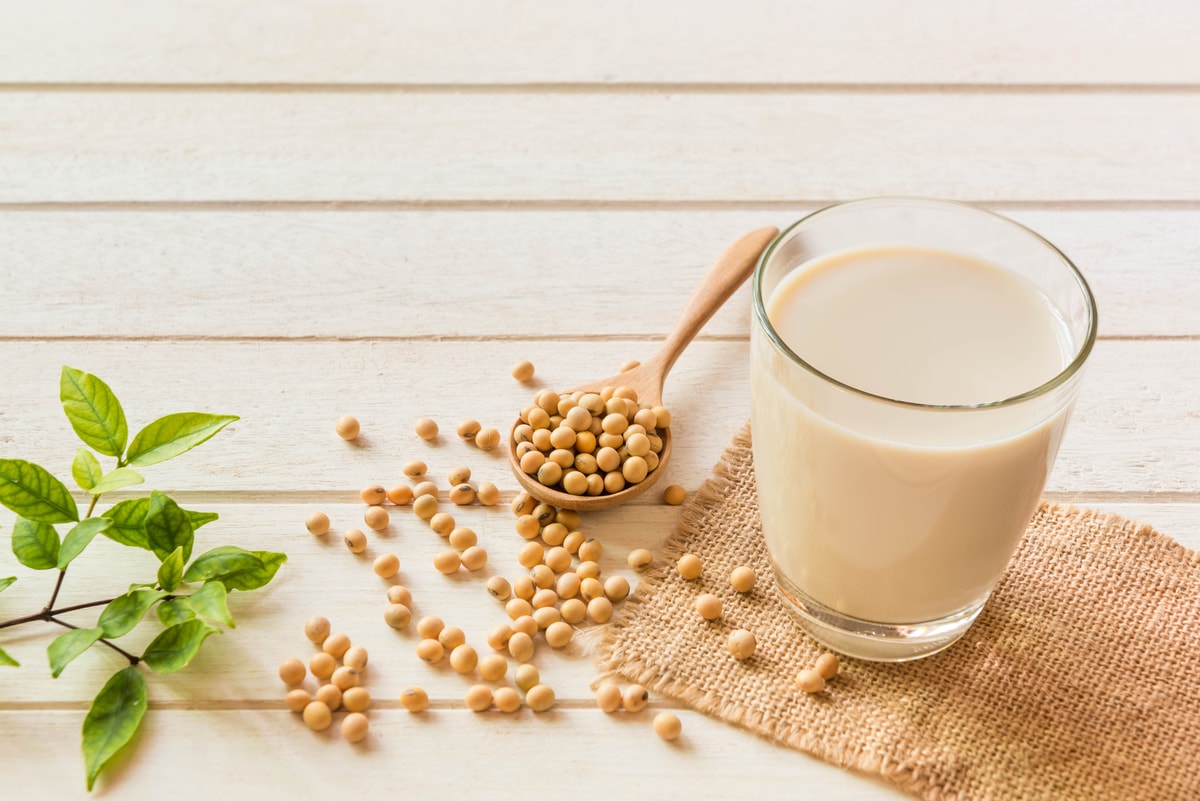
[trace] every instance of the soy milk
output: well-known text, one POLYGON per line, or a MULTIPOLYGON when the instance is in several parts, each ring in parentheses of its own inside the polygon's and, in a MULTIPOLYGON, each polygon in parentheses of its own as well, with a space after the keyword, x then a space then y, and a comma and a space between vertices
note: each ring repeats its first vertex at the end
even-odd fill
POLYGON ((1052 409, 1041 416, 925 407, 991 404, 1030 392, 1058 375, 1070 360, 1069 332, 1046 297, 1025 280, 990 264, 945 251, 903 247, 845 250, 801 264, 782 279, 766 301, 767 316, 784 345, 830 380, 797 382, 771 361, 783 358, 757 326, 754 331, 753 431, 761 516, 780 582, 839 613, 862 620, 906 624, 935 620, 983 601, 997 581, 1038 502, 1066 423, 1067 409, 1052 409), (864 392, 900 403, 866 397, 864 392))

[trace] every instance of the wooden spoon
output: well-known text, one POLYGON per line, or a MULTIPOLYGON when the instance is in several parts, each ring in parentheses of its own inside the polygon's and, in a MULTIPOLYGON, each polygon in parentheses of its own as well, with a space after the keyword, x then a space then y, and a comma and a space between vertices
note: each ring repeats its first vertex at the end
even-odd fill
MULTIPOLYGON (((646 363, 618 375, 581 385, 568 391, 600 392, 605 386, 628 386, 637 391, 639 404, 654 406, 661 405, 662 389, 667 375, 682 352, 716 311, 752 273, 762 252, 778 233, 776 227, 764 227, 744 235, 722 253, 697 286, 663 344, 646 363)), ((672 453, 672 439, 669 427, 661 432, 663 443, 659 456, 659 465, 640 483, 629 485, 619 493, 577 496, 542 485, 537 478, 522 471, 515 454, 514 430, 522 422, 518 419, 511 428, 509 439, 509 458, 512 471, 522 487, 538 500, 560 508, 582 511, 605 509, 627 502, 648 490, 664 472, 672 453)))

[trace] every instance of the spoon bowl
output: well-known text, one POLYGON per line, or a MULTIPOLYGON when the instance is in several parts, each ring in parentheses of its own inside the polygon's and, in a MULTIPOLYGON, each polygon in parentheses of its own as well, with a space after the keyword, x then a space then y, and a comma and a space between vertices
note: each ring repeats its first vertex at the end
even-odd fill
MULTIPOLYGON (((606 386, 628 386, 637 392, 639 405, 662 406, 662 390, 666 377, 679 356, 709 319, 751 274, 762 252, 778 233, 776 227, 763 227, 742 236, 721 254, 693 292, 671 331, 662 345, 647 362, 622 373, 575 387, 563 394, 579 391, 599 392, 606 386)), ((522 422, 518 419, 509 430, 508 445, 510 467, 517 480, 530 495, 540 501, 561 508, 579 511, 601 510, 622 504, 642 494, 655 484, 669 462, 672 451, 671 427, 657 430, 663 441, 658 466, 647 474, 644 480, 615 493, 595 495, 575 495, 541 484, 535 477, 521 470, 516 454, 515 430, 522 422)))

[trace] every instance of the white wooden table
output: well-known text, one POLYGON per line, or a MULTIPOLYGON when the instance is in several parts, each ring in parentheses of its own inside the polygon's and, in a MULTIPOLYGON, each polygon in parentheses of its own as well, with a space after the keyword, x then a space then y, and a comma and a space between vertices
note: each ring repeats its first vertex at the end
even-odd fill
MULTIPOLYGON (((460 462, 514 495, 505 460, 459 443, 452 427, 467 416, 502 429, 532 392, 508 377, 511 362, 533 359, 542 385, 569 386, 652 352, 699 274, 728 241, 756 225, 783 224, 830 201, 887 193, 972 200, 1034 227, 1074 257, 1097 292, 1102 326, 1085 390, 1046 496, 1142 518, 1194 548, 1200 546, 1200 10, 1193 2, 913 2, 452 2, 5 0, 0 5, 0 452, 67 474, 75 446, 56 394, 63 363, 104 376, 124 402, 134 429, 164 412, 196 409, 242 415, 224 434, 175 462, 147 469, 148 484, 222 516, 198 542, 284 550, 292 557, 270 589, 234 599, 238 629, 212 641, 188 671, 151 679, 151 707, 135 752, 100 779, 96 795, 135 799, 343 795, 353 787, 417 798, 580 791, 584 796, 894 798, 897 792, 681 709, 685 735, 675 746, 656 740, 651 710, 678 706, 660 698, 643 714, 606 716, 593 707, 591 657, 540 650, 535 662, 560 699, 550 714, 472 714, 461 703, 467 680, 417 661, 414 639, 382 624, 383 586, 365 561, 304 531, 306 513, 323 508, 339 531, 361 522, 360 486, 398 483, 403 462, 422 457, 439 478, 460 462), (370 649, 371 735, 362 746, 311 733, 283 706, 277 664, 311 652, 301 624, 318 612, 370 649), (432 711, 414 718, 396 700, 406 684, 428 688, 432 711), (432 448, 412 435, 412 420, 426 414, 442 423, 443 439, 432 448), (349 447, 332 430, 343 412, 362 420, 363 444, 349 447)), ((89 700, 120 659, 96 647, 52 681, 42 652, 57 628, 29 626, 0 633, 2 646, 24 663, 0 684, 0 774, 5 798, 64 799, 84 796, 78 733, 89 700)), ((748 414, 749 291, 743 288, 681 359, 667 386, 677 445, 668 480, 696 488, 748 414)), ((443 578, 429 564, 441 542, 410 514, 394 512, 392 529, 367 552, 397 551, 419 615, 439 613, 484 651, 484 632, 504 616, 475 577, 443 578)), ((584 520, 605 545, 604 570, 622 573, 629 548, 660 544, 679 514, 650 495, 642 503, 584 520)), ((63 604, 121 591, 127 570, 153 570, 150 556, 101 541, 68 571, 63 604)), ((0 599, 2 618, 41 608, 53 577, 19 567, 6 547, 13 515, 1 511, 0 574, 22 577, 0 599)), ((518 540, 506 507, 456 512, 492 552, 490 571, 515 576, 518 540)))

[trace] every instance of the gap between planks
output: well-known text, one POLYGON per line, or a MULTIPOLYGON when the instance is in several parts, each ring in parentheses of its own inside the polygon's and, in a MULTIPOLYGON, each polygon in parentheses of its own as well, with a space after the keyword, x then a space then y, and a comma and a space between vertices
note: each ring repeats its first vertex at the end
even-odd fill
MULTIPOLYGON (((859 198, 831 198, 688 200, 599 200, 577 199, 551 200, 489 200, 467 199, 439 200, 232 200, 164 201, 125 200, 87 201, 0 201, 0 212, 148 212, 161 213, 184 212, 404 212, 408 211, 481 212, 611 211, 616 212, 675 211, 748 211, 795 210, 798 206, 814 209, 859 198)), ((1137 198, 1021 200, 959 198, 956 202, 999 211, 1200 211, 1200 199, 1163 199, 1137 198)))
POLYGON ((797 83, 731 82, 626 82, 558 82, 454 83, 351 82, 343 83, 302 82, 221 83, 191 82, 0 82, 0 92, 19 93, 254 93, 421 94, 712 94, 993 94, 1200 94, 1200 84, 1189 82, 1141 84, 1107 83, 1092 84, 1070 83, 1016 83, 998 84, 955 82, 934 83, 830 82, 797 83))
MULTIPOLYGON (((166 335, 0 335, 0 343, 21 342, 70 343, 75 342, 120 343, 172 342, 271 343, 311 342, 316 343, 344 342, 413 343, 444 342, 539 342, 547 340, 546 335, 526 334, 450 335, 433 334, 411 335, 315 335, 275 336, 174 334, 166 335)), ((574 334, 559 334, 554 337, 555 342, 662 342, 665 336, 658 334, 617 333, 596 335, 574 334)), ((1106 335, 1100 334, 1095 338, 1100 341, 1191 342, 1200 341, 1200 334, 1172 334, 1106 335)), ((712 335, 697 335, 693 341, 721 342, 749 342, 749 336, 740 334, 716 334, 712 335)))

